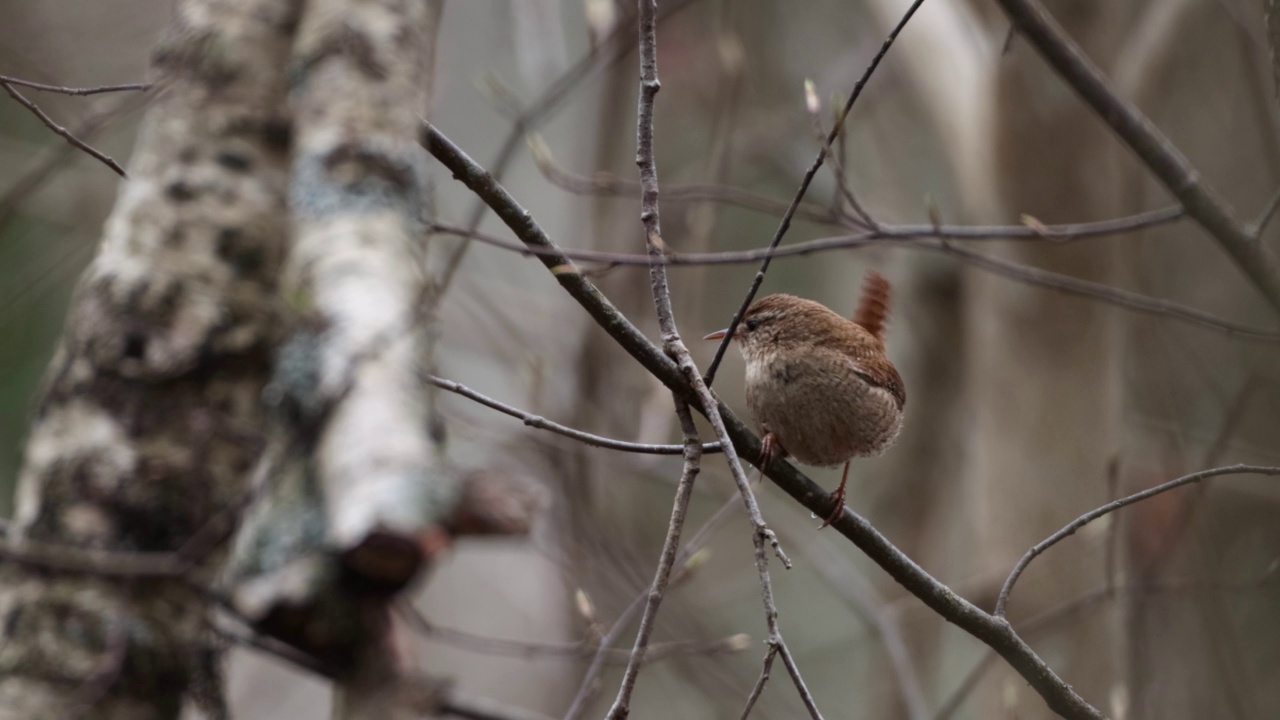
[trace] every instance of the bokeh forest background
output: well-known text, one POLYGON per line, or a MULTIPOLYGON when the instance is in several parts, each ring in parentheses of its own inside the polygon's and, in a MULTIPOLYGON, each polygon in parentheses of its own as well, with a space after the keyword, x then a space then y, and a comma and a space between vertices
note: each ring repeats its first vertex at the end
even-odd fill
MULTIPOLYGON (((795 292, 851 314, 864 272, 878 270, 895 285, 888 347, 909 388, 905 435, 883 458, 854 462, 848 502, 933 575, 986 609, 1011 566, 1029 546, 1091 507, 1200 468, 1239 462, 1280 465, 1280 355, 1277 346, 998 276, 952 255, 882 245, 775 261, 763 290, 795 292)), ((1116 720, 1280 717, 1280 492, 1273 479, 1236 475, 1166 494, 1090 526, 1034 563, 1011 600, 1010 620, 1064 680, 1116 720)), ((1029 47, 990 0, 929 0, 903 33, 850 116, 837 154, 860 201, 881 223, 1015 224, 1099 221, 1172 205, 1170 195, 1029 47)), ((434 626, 418 648, 422 663, 468 692, 561 717, 590 659, 572 644, 591 641, 648 585, 661 542, 680 459, 622 454, 573 443, 452 396, 442 398, 452 460, 544 487, 547 507, 529 540, 467 541, 433 571, 416 601, 434 626), (488 642, 495 638, 546 644, 533 648, 488 642)), ((714 183, 786 202, 819 146, 803 88, 812 79, 825 127, 907 4, 904 0, 821 1, 698 0, 660 4, 657 134, 666 241, 681 253, 764 247, 777 227, 778 212, 674 197, 677 185, 714 183)), ((807 682, 829 718, 1049 718, 1044 702, 982 644, 942 620, 768 482, 760 502, 796 566, 773 572, 782 626, 807 682)), ((1142 108, 1245 219, 1258 216, 1280 185, 1280 121, 1262 0, 1057 0, 1045 3, 1127 99, 1142 108)), ((533 258, 478 244, 466 254, 437 325, 438 372, 511 404, 594 433, 644 442, 677 441, 669 394, 599 330, 533 258)), ((91 257, 120 179, 66 144, 9 98, 0 98, 0 503, 8 503, 32 406, 78 274, 91 257)), ((482 164, 493 163, 516 115, 592 52, 610 18, 633 26, 633 5, 602 0, 458 0, 446 4, 433 89, 431 120, 482 164)), ((633 45, 614 62, 603 54, 535 125, 537 154, 519 137, 504 183, 563 247, 644 252, 637 192, 589 193, 581 181, 599 171, 634 181, 636 58, 633 45)), ((642 674, 634 710, 645 718, 735 718, 759 672, 764 630, 747 524, 737 504, 696 567, 666 597, 654 641, 705 641, 704 649, 669 655, 642 674)), ((1176 301, 1246 324, 1275 328, 1276 316, 1205 232, 1189 221, 1070 243, 991 241, 963 247, 991 256, 1176 301)), ((171 14, 169 0, 0 0, 0 73, 63 86, 142 81, 149 49, 171 14)), ((232 654, 229 691, 235 718, 322 717, 329 700, 328 686, 247 649, 232 654)), ((715 347, 692 340, 726 324, 756 272, 752 264, 671 269, 678 322, 703 367, 715 347)), ((119 161, 128 158, 144 98, 119 94, 80 98, 30 93, 43 109, 119 161)), ((653 338, 657 332, 644 268, 599 268, 595 281, 653 338)), ((690 528, 700 525, 736 493, 723 463, 709 455, 695 489, 690 528)), ((475 200, 433 162, 433 202, 441 221, 463 226, 475 200)), ((754 717, 797 718, 804 711, 786 677, 773 679, 754 717)), ((715 387, 742 413, 742 360, 733 352, 715 387)), ((601 715, 616 686, 622 663, 610 662, 587 715, 601 715)), ((822 207, 841 202, 826 168, 808 198, 822 207)), ((801 219, 786 242, 848 232, 801 219)), ((430 251, 445 255, 459 240, 435 235, 430 251)), ((1280 222, 1262 240, 1280 251, 1280 222)), ((829 489, 839 475, 809 469, 829 489)), ((491 216, 481 230, 509 238, 491 216)))

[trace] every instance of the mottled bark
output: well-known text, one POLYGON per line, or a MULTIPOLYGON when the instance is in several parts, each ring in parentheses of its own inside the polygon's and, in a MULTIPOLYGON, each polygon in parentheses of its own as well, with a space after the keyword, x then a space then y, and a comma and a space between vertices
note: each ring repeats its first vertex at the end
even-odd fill
MULTIPOLYGON (((277 319, 274 297, 285 238, 286 120, 279 115, 285 93, 283 67, 296 21, 295 3, 284 0, 189 0, 179 3, 174 26, 152 56, 159 86, 98 253, 82 279, 26 445, 11 543, 19 550, 27 542, 119 551, 175 552, 239 494, 262 441, 259 395, 267 375, 277 319)), ((8 564, 0 584, 0 718, 174 718, 193 683, 202 682, 208 666, 207 600, 174 579, 127 582, 89 575, 66 575, 8 564)))
POLYGON ((454 472, 442 463, 429 435, 426 392, 417 372, 425 356, 423 309, 427 284, 421 248, 425 158, 415 142, 425 66, 438 12, 415 0, 351 3, 340 0, 310 0, 304 10, 292 59, 294 135, 290 197, 292 245, 282 278, 282 294, 296 317, 296 328, 283 347, 267 397, 280 409, 275 438, 287 449, 275 494, 248 522, 230 578, 238 607, 267 630, 316 654, 340 683, 337 704, 339 717, 379 717, 411 710, 394 699, 415 682, 392 652, 391 602, 446 539, 444 526, 459 497, 454 472))

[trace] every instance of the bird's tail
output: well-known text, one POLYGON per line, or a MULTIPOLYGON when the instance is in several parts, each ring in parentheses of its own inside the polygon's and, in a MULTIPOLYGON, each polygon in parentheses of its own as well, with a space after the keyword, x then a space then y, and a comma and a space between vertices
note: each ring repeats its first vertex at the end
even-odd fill
POLYGON ((890 283, 881 275, 873 271, 868 273, 863 283, 862 294, 853 320, 867 331, 880 342, 884 343, 884 329, 888 312, 888 307, 890 292, 890 283))

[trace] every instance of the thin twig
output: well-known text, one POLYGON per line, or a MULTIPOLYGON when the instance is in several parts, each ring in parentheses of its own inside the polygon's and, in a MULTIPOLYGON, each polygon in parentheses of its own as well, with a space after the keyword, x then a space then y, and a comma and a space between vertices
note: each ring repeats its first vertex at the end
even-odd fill
MULTIPOLYGON (((581 714, 594 691, 597 678, 614 644, 642 606, 648 591, 647 587, 644 592, 637 595, 615 621, 612 627, 600 640, 591 663, 563 720, 576 720, 581 714)), ((729 516, 729 511, 738 504, 737 496, 728 499, 692 536, 676 558, 675 566, 682 569, 682 573, 676 577, 678 581, 687 576, 687 565, 697 552, 703 548, 714 533, 729 516)), ((735 635, 735 651, 745 649, 744 638, 749 641, 746 635, 735 635)))
POLYGON ((19 92, 9 80, 0 78, 0 84, 13 99, 33 113, 43 124, 70 144, 103 163, 120 176, 127 179, 127 173, 115 160, 82 141, 74 134, 54 121, 50 116, 19 92))
POLYGON ((599 675, 612 648, 616 644, 631 622, 642 611, 647 592, 636 596, 616 619, 611 627, 600 639, 598 648, 591 661, 579 687, 562 720, 577 720, 585 710, 586 706, 594 692, 599 675))
MULTIPOLYGON (((559 250, 535 219, 489 174, 430 124, 424 121, 422 143, 461 182, 489 204, 499 218, 537 255, 556 281, 622 347, 668 388, 686 397, 699 399, 698 409, 706 414, 700 398, 711 393, 695 372, 692 379, 603 295, 559 250)), ((1101 720, 1105 717, 1050 668, 1004 619, 992 616, 961 597, 916 564, 864 518, 846 507, 831 526, 865 553, 901 585, 939 615, 993 648, 1024 678, 1053 711, 1069 719, 1101 720)), ((789 463, 777 459, 761 469, 773 483, 813 513, 826 513, 831 509, 832 496, 789 463)), ((719 403, 713 421, 718 437, 729 436, 734 444, 733 465, 739 453, 759 464, 762 450, 760 439, 726 406, 719 403)), ((760 533, 755 533, 758 540, 768 539, 760 533)))
MULTIPOLYGON (((530 135, 528 142, 533 160, 545 179, 554 185, 576 195, 632 199, 639 191, 639 182, 604 172, 598 172, 589 177, 574 174, 556 164, 550 148, 540 135, 530 135)), ((668 186, 663 189, 663 202, 682 202, 711 201, 768 214, 782 214, 788 209, 789 203, 736 187, 712 183, 691 184, 668 186)), ((817 223, 841 225, 853 223, 829 209, 810 203, 801 203, 794 217, 817 223)))
MULTIPOLYGON (((900 21, 893 29, 854 87, 843 109, 812 164, 806 172, 788 211, 783 217, 769 247, 774 249, 780 244, 788 229, 797 208, 803 199, 813 179, 820 168, 836 137, 841 132, 844 123, 866 84, 899 34, 925 0, 914 0, 900 21)), ((705 375, 708 386, 713 383, 715 374, 742 317, 751 303, 764 279, 772 258, 767 256, 762 263, 743 301, 730 322, 725 336, 719 345, 705 375)))
POLYGON ((1219 476, 1241 474, 1255 474, 1271 476, 1280 475, 1280 467, 1259 466, 1238 464, 1231 466, 1208 469, 1184 476, 1114 501, 1086 513, 1035 545, 1018 561, 1000 591, 994 613, 996 618, 1003 618, 1011 591, 1017 580, 1032 560, 1063 539, 1071 535, 1090 522, 1126 506, 1149 498, 1179 487, 1219 476))
MULTIPOLYGON (((13 182, 0 193, 0 231, 9 222, 18 206, 49 180, 60 166, 78 156, 78 149, 68 144, 57 144, 46 148, 27 168, 18 174, 13 182)), ((108 101, 104 109, 91 113, 76 125, 72 133, 85 141, 90 141, 115 120, 128 113, 141 107, 144 103, 126 99, 120 99, 114 102, 108 101)))
POLYGON ((572 259, 621 265, 648 266, 652 261, 671 266, 744 264, 766 259, 802 256, 832 250, 855 248, 897 240, 930 239, 968 241, 1003 240, 1046 241, 1056 243, 1123 234, 1178 221, 1185 215, 1177 206, 1107 220, 1036 227, 1021 225, 996 226, 940 225, 882 225, 877 230, 815 239, 780 247, 706 253, 681 253, 668 250, 660 260, 651 260, 647 255, 583 249, 536 250, 521 244, 444 223, 433 223, 430 229, 435 232, 471 237, 483 243, 529 255, 556 252, 572 259))
MULTIPOLYGON (((477 653, 528 658, 540 657, 561 658, 569 660, 593 657, 601 648, 598 640, 558 643, 496 638, 447 627, 442 627, 428 621, 417 608, 406 604, 411 625, 424 635, 457 648, 477 653)), ((740 652, 748 640, 744 634, 736 634, 716 640, 706 641, 678 641, 650 644, 644 662, 648 664, 671 657, 706 656, 740 652)), ((630 658, 631 650, 607 648, 606 653, 607 662, 623 664, 630 658)))
POLYGON ((0 82, 32 89, 39 91, 57 93, 74 96, 87 96, 105 93, 140 91, 146 91, 152 88, 153 83, 132 83, 81 88, 58 86, 34 82, 0 74, 0 82))
POLYGON ((1139 157, 1149 169, 1182 204, 1192 218, 1211 234, 1276 310, 1280 311, 1280 262, 1268 248, 1257 241, 1237 219, 1233 211, 1169 139, 1134 105, 1126 102, 1117 95, 1101 72, 1058 24, 1038 0, 997 0, 1018 29, 1066 83, 1072 87, 1139 157))
POLYGON ((779 651, 779 646, 775 644, 770 644, 763 660, 761 673, 748 696, 743 710, 740 716, 740 720, 746 720, 760 697, 769 678, 774 660, 779 651))
MULTIPOLYGON (((654 100, 661 87, 657 75, 656 0, 638 0, 639 11, 641 76, 638 105, 636 161, 641 181, 641 220, 645 229, 646 249, 650 257, 658 260, 650 264, 650 283, 665 354, 673 359, 694 389, 697 400, 715 431, 752 523, 756 562, 768 631, 768 642, 785 653, 768 566, 767 541, 788 568, 791 563, 782 552, 776 536, 764 521, 750 484, 729 438, 715 398, 704 381, 679 334, 670 297, 665 264, 660 261, 667 249, 661 233, 658 177, 654 146, 654 100)), ((793 663, 788 663, 795 685, 803 697, 809 694, 793 663)), ((822 718, 809 699, 805 702, 815 720, 822 718)), ((626 717, 624 705, 621 713, 612 718, 626 717)))
POLYGON ((694 482, 700 471, 702 451, 697 429, 687 403, 676 398, 676 410, 685 439, 683 469, 676 491, 667 532, 654 578, 649 591, 632 652, 621 681, 617 696, 605 717, 609 720, 622 720, 629 716, 631 698, 640 668, 645 661, 658 610, 663 599, 677 554, 680 536, 683 530, 694 482))
POLYGON ((1021 282, 1033 284, 1070 294, 1103 301, 1121 308, 1172 319, 1233 335, 1270 342, 1280 341, 1280 332, 1239 324, 1181 304, 1147 296, 1106 285, 1004 260, 946 243, 911 243, 919 249, 949 255, 981 269, 1021 282))
MULTIPOLYGON (((1280 331, 1245 325, 1181 304, 977 253, 946 242, 934 243, 918 241, 932 237, 960 236, 969 241, 993 236, 954 232, 960 230, 1008 231, 1010 237, 1038 237, 1013 233, 1028 230, 1015 225, 1002 228, 924 227, 905 226, 901 228, 884 228, 877 233, 819 239, 775 249, 775 256, 792 256, 836 249, 885 245, 896 248, 944 254, 981 269, 1022 283, 1039 286, 1113 305, 1128 310, 1168 318, 1231 335, 1266 342, 1280 341, 1280 331)), ((643 255, 587 250, 567 250, 536 248, 481 233, 471 233, 448 225, 434 224, 434 231, 455 234, 466 233, 480 242, 523 254, 607 263, 606 267, 649 265, 648 257, 643 255)), ((658 261, 669 266, 689 266, 751 262, 770 251, 766 249, 712 253, 666 254, 658 261)), ((571 264, 556 266, 555 273, 578 273, 584 271, 571 264)), ((1099 233, 1110 234, 1120 220, 1101 222, 1099 233)), ((1154 224, 1150 218, 1133 217, 1134 226, 1154 224)), ((1081 227, 1085 224, 1062 227, 1081 227)))
POLYGON ((779 636, 779 653, 803 703, 811 718, 821 720, 822 716, 811 693, 807 687, 791 652, 784 639, 779 636))
MULTIPOLYGON (((1029 634, 1038 632, 1052 626, 1078 612, 1107 599, 1126 594, 1137 594, 1150 595, 1196 589, 1213 589, 1221 591, 1247 591, 1257 589, 1276 575, 1274 567, 1253 580, 1238 582, 1221 582, 1194 580, 1186 581, 1170 581, 1157 584, 1122 585, 1118 586, 1108 585, 1086 593, 1054 607, 1047 609, 1020 623, 1021 632, 1029 634)), ((978 681, 998 655, 987 647, 981 657, 941 704, 932 720, 949 720, 961 706, 970 693, 976 688, 978 681)))
MULTIPOLYGON (((836 151, 830 154, 830 167, 836 186, 836 194, 833 200, 833 208, 837 216, 842 214, 840 199, 848 203, 856 214, 860 224, 870 230, 878 229, 878 224, 864 208, 855 195, 848 180, 843 160, 847 133, 838 133, 839 145, 836 151)), ((823 124, 820 103, 809 109, 812 123, 819 143, 824 143, 827 133, 823 124)), ((807 87, 807 91, 812 89, 807 87)))
MULTIPOLYGON (((647 444, 624 441, 596 435, 571 428, 523 411, 490 398, 459 383, 420 371, 419 376, 424 382, 475 401, 480 404, 521 420, 528 426, 549 431, 584 443, 592 446, 640 454, 673 455, 686 453, 685 445, 667 444, 647 444)), ((720 451, 720 443, 707 443, 700 446, 701 452, 716 453, 720 451)))

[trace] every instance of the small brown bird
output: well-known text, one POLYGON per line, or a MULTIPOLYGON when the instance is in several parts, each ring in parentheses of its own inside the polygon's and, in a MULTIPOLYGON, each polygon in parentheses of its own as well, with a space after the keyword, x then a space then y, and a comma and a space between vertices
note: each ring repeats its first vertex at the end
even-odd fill
MULTIPOLYGON (((894 442, 900 430, 906 398, 903 380, 886 355, 883 335, 890 285, 881 275, 869 272, 854 320, 850 321, 819 303, 787 294, 772 294, 750 304, 734 336, 746 361, 746 397, 752 414, 764 436, 764 466, 774 458, 791 456, 805 464, 827 467, 844 466, 841 482, 834 495, 835 505, 822 528, 842 515, 850 458, 878 455, 894 442)), ((727 329, 708 334, 705 339, 722 339, 727 329)))

